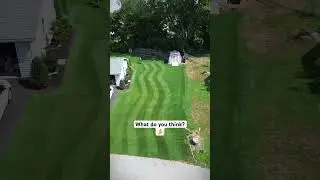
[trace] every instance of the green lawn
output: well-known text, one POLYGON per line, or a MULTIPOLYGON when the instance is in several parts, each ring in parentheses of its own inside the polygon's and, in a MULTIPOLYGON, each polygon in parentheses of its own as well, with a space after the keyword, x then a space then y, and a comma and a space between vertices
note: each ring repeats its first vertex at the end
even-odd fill
POLYGON ((59 179, 72 180, 101 179, 105 178, 105 162, 104 153, 106 149, 105 129, 106 125, 106 115, 105 108, 107 107, 105 83, 107 67, 107 49, 103 40, 106 31, 104 27, 104 16, 110 12, 106 13, 98 9, 92 9, 76 3, 76 1, 68 1, 69 9, 76 32, 70 55, 64 80, 61 86, 57 91, 46 94, 33 95, 31 98, 25 113, 16 130, 13 138, 0 161, 0 179, 13 180, 55 180, 59 179))
POLYGON ((130 57, 134 69, 134 73, 132 85, 129 90, 121 92, 114 105, 111 110, 110 129, 110 143, 111 153, 125 154, 149 157, 156 157, 166 159, 183 161, 187 159, 188 150, 184 143, 185 133, 185 129, 166 129, 165 137, 156 137, 154 134, 154 129, 133 129, 133 120, 183 120, 187 118, 185 92, 185 80, 184 67, 171 67, 161 61, 144 60, 140 65, 136 57, 130 57))
POLYGON ((212 52, 211 56, 216 76, 212 90, 212 123, 213 131, 212 144, 212 168, 215 179, 235 179, 239 180, 274 179, 288 179, 295 177, 313 179, 319 179, 319 163, 316 159, 320 149, 316 139, 319 135, 320 97, 310 94, 305 83, 297 78, 297 73, 301 70, 300 56, 293 53, 282 57, 271 55, 256 55, 245 48, 244 40, 240 36, 241 13, 226 13, 211 17, 212 32, 215 36, 211 41, 212 52))

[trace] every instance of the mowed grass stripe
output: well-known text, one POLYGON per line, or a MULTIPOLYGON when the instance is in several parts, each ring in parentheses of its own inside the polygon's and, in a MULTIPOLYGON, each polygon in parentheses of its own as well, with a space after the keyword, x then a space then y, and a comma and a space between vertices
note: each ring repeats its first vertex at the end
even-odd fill
MULTIPOLYGON (((125 124, 123 126, 124 129, 122 129, 123 134, 122 135, 122 145, 121 154, 128 154, 128 148, 132 146, 134 144, 135 140, 136 137, 132 137, 132 134, 134 134, 133 124, 129 122, 131 122, 128 118, 128 114, 130 114, 130 109, 126 109, 129 111, 124 113, 122 111, 121 115, 122 114, 121 118, 124 123, 125 121, 125 124)), ((139 100, 140 97, 138 96, 134 96, 126 95, 126 102, 125 102, 124 106, 127 105, 135 106, 135 105, 139 100)), ((132 89, 134 89, 135 84, 132 84, 130 89, 126 92, 125 92, 126 94, 132 89)), ((131 80, 134 80, 138 74, 136 73, 135 72, 131 80)), ((137 92, 139 92, 138 90, 137 92)))
MULTIPOLYGON (((165 118, 166 106, 165 104, 170 101, 170 92, 168 87, 167 86, 166 82, 164 82, 162 78, 165 72, 165 68, 163 63, 159 62, 155 63, 155 65, 158 70, 159 68, 159 73, 155 79, 155 83, 157 84, 159 96, 161 97, 158 102, 157 109, 159 110, 154 113, 153 114, 153 118, 155 118, 159 120, 166 120, 165 118)), ((153 135, 157 143, 158 155, 159 158, 167 159, 171 159, 170 157, 171 155, 168 147, 167 140, 168 139, 167 134, 165 134, 165 137, 159 137, 154 134, 155 135, 153 135)))
MULTIPOLYGON (((163 81, 167 86, 170 97, 166 103, 163 104, 166 106, 166 119, 171 120, 182 120, 186 119, 186 118, 181 98, 184 98, 184 94, 181 94, 182 88, 186 88, 184 86, 185 77, 184 79, 184 71, 183 67, 176 67, 166 66, 166 72, 163 77, 163 81)), ((171 151, 172 157, 171 155, 170 159, 175 160, 184 160, 186 152, 186 145, 184 140, 185 136, 185 129, 168 129, 166 132, 166 138, 171 151)))
MULTIPOLYGON (((137 83, 134 89, 138 91, 134 94, 141 95, 137 98, 139 98, 134 105, 133 108, 128 108, 131 109, 131 110, 129 115, 127 121, 130 121, 133 128, 133 122, 134 120, 138 120, 139 115, 144 103, 145 103, 146 99, 147 90, 146 86, 145 79, 144 77, 148 75, 152 70, 148 65, 144 64, 142 64, 138 65, 142 68, 138 68, 137 73, 137 83)), ((142 156, 147 154, 148 144, 146 138, 145 140, 146 129, 134 129, 134 130, 136 134, 134 141, 132 138, 132 142, 134 142, 135 146, 129 146, 129 153, 135 155, 142 155, 142 156)))
MULTIPOLYGON (((121 152, 125 150, 124 149, 125 144, 123 144, 123 138, 126 138, 126 134, 127 128, 125 125, 126 125, 128 120, 125 118, 126 116, 125 112, 113 111, 111 113, 112 115, 110 116, 115 116, 119 118, 114 119, 110 118, 111 123, 110 130, 110 142, 111 140, 110 146, 110 150, 113 154, 114 152, 122 154, 127 152, 121 152), (118 150, 122 149, 121 150, 121 151, 118 150)), ((129 96, 122 96, 119 94, 116 104, 113 105, 118 106, 122 107, 130 103, 131 102, 133 97, 129 96)), ((121 93, 125 93, 123 92, 118 92, 121 93)))
MULTIPOLYGON (((133 130, 133 126, 129 121, 131 121, 130 116, 129 116, 132 109, 128 108, 125 108, 124 111, 111 111, 111 117, 118 117, 115 119, 111 118, 111 130, 110 128, 111 134, 110 132, 111 143, 110 147, 112 153, 116 153, 125 154, 129 152, 128 147, 136 146, 135 145, 135 137, 131 134, 135 134, 133 130), (132 125, 132 127, 128 127, 131 126, 132 125)), ((135 96, 125 95, 127 94, 131 91, 135 91, 139 92, 139 90, 136 90, 136 84, 133 83, 130 90, 126 92, 122 91, 121 90, 115 105, 114 106, 124 107, 129 106, 134 107, 139 100, 140 96, 135 96)), ((140 73, 134 72, 132 79, 133 81, 138 75, 138 74, 143 72, 143 69, 140 73)))
POLYGON ((159 87, 162 87, 161 92, 162 94, 163 92, 163 99, 160 110, 157 115, 158 115, 158 117, 162 119, 167 117, 164 115, 166 115, 168 111, 168 106, 166 105, 170 104, 171 93, 169 87, 167 83, 164 79, 164 77, 166 70, 166 65, 160 62, 158 62, 157 65, 161 70, 161 74, 157 77, 157 83, 159 83, 159 87))
MULTIPOLYGON (((145 90, 143 94, 145 98, 144 97, 143 102, 140 109, 138 110, 137 114, 136 119, 143 120, 145 120, 148 108, 149 102, 152 101, 153 97, 153 92, 152 90, 150 78, 152 78, 156 72, 155 71, 151 65, 151 64, 147 62, 143 62, 141 65, 145 67, 147 67, 148 71, 147 70, 148 73, 143 75, 142 78, 144 83, 141 88, 145 88, 145 90)), ((137 136, 137 140, 138 148, 137 146, 139 156, 148 156, 156 154, 158 152, 151 152, 150 149, 149 142, 150 144, 150 139, 149 137, 151 129, 136 129, 137 136)))
POLYGON ((148 62, 148 65, 150 65, 152 69, 152 73, 147 77, 146 81, 148 85, 147 87, 148 91, 148 97, 146 102, 143 107, 145 108, 145 112, 144 119, 147 120, 151 120, 152 118, 152 114, 157 113, 158 110, 160 109, 155 107, 158 105, 159 99, 159 88, 162 88, 156 85, 158 84, 155 83, 155 79, 158 78, 160 72, 154 62, 148 62))
MULTIPOLYGON (((122 136, 122 141, 125 145, 122 146, 122 153, 124 154, 128 154, 137 155, 136 149, 137 150, 136 145, 137 147, 136 140, 137 142, 136 130, 134 129, 133 122, 136 118, 130 116, 131 112, 131 108, 127 108, 125 112, 122 111, 120 112, 123 116, 120 118, 127 123, 125 124, 126 129, 122 131, 125 135, 122 136)), ((129 89, 125 92, 125 96, 127 97, 127 103, 126 101, 124 105, 123 103, 123 107, 127 106, 134 107, 137 105, 140 100, 141 90, 139 87, 139 81, 140 75, 142 75, 147 72, 146 70, 143 66, 139 67, 140 66, 136 67, 138 68, 132 67, 134 69, 134 73, 132 78, 132 82, 136 82, 138 83, 133 83, 131 84, 131 88, 129 89), (139 95, 137 96, 132 96, 130 95, 130 91, 134 91, 132 93, 139 95), (137 81, 134 80, 138 77, 137 81)))
MULTIPOLYGON (((152 69, 152 73, 148 76, 147 81, 148 87, 147 85, 148 91, 148 95, 147 100, 144 105, 143 109, 145 109, 144 120, 158 120, 152 116, 154 114, 159 110, 157 104, 158 106, 159 100, 159 94, 158 90, 162 87, 158 87, 155 81, 160 72, 160 69, 156 66, 154 62, 148 62, 148 64, 150 64, 152 69)), ((148 140, 148 155, 146 156, 153 157, 159 155, 158 151, 158 147, 155 139, 154 138, 155 134, 154 133, 154 129, 146 129, 147 133, 146 132, 146 137, 148 140)), ((165 159, 168 155, 166 154, 166 157, 164 157, 165 159)))

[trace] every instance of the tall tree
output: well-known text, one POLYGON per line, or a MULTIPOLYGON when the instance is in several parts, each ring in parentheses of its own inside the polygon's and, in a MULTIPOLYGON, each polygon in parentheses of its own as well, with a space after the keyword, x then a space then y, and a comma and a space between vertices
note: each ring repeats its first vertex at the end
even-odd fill
POLYGON ((136 47, 145 47, 166 49, 167 48, 175 48, 179 49, 190 48, 198 49, 200 48, 209 49, 209 34, 208 29, 209 25, 209 4, 207 0, 169 0, 171 1, 163 0, 121 0, 122 7, 119 12, 113 13, 112 22, 112 29, 115 33, 113 38, 127 46, 136 47))

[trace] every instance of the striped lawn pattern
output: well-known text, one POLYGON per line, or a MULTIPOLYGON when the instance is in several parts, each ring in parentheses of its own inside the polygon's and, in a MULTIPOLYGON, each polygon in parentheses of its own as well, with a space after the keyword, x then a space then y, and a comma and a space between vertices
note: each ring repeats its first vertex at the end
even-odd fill
POLYGON ((186 160, 186 150, 184 140, 184 129, 167 129, 164 137, 156 137, 154 134, 154 129, 133 129, 133 121, 137 119, 142 120, 176 120, 187 119, 183 109, 184 87, 184 67, 171 67, 160 61, 145 61, 141 64, 133 63, 134 73, 132 81, 132 85, 129 90, 120 93, 116 103, 111 111, 110 126, 110 147, 111 153, 125 154, 175 160, 186 160))

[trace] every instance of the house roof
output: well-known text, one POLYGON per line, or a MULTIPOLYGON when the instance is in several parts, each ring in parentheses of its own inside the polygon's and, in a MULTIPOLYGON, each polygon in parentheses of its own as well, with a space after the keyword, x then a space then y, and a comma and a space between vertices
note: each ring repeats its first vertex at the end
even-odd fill
POLYGON ((111 57, 110 60, 110 75, 113 75, 120 74, 122 70, 123 64, 124 66, 124 59, 126 58, 122 57, 111 57))
POLYGON ((37 28, 38 18, 43 0, 2 0, 0 3, 0 41, 22 41, 33 40, 36 36, 36 32, 37 28))

